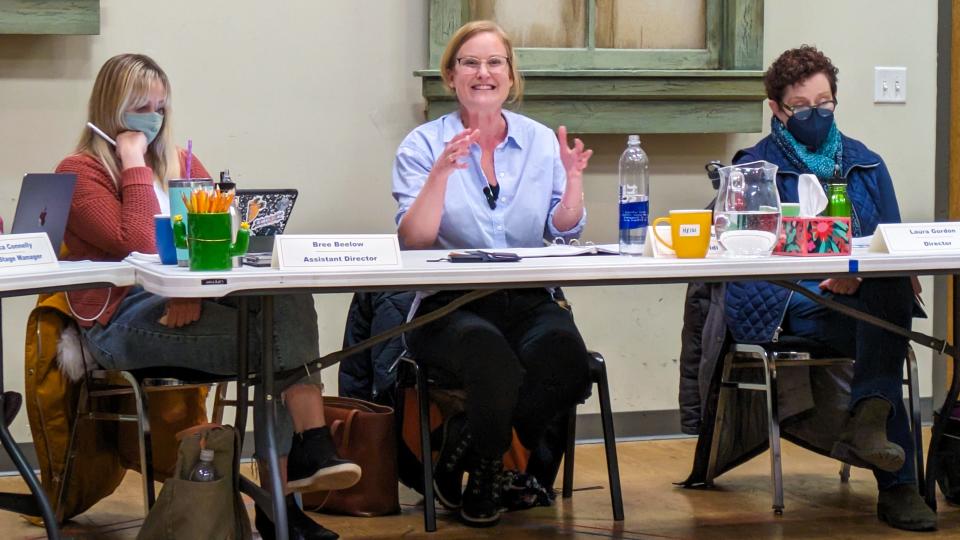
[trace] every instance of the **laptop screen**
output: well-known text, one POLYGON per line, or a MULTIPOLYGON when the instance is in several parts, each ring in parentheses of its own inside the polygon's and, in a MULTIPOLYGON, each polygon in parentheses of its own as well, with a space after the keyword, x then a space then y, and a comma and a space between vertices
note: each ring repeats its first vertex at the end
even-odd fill
POLYGON ((59 254, 68 218, 77 176, 73 174, 26 174, 22 182, 12 229, 13 234, 45 232, 49 237, 55 253, 59 254))
POLYGON ((241 220, 249 223, 251 232, 249 253, 272 251, 274 236, 282 234, 287 224, 299 192, 295 189, 239 189, 235 192, 241 220))

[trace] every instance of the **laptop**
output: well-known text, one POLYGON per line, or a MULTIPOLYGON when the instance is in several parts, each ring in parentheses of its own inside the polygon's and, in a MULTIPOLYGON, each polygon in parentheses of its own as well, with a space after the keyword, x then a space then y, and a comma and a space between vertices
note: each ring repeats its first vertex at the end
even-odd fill
POLYGON ((272 253, 275 236, 283 233, 288 222, 298 195, 298 189, 238 189, 235 194, 241 220, 247 222, 250 226, 250 241, 247 255, 243 257, 244 264, 253 264, 258 261, 263 264, 269 265, 269 258, 272 253))
POLYGON ((45 232, 48 236, 55 253, 59 254, 65 231, 77 178, 76 174, 61 174, 31 173, 23 177, 12 230, 13 234, 45 232))

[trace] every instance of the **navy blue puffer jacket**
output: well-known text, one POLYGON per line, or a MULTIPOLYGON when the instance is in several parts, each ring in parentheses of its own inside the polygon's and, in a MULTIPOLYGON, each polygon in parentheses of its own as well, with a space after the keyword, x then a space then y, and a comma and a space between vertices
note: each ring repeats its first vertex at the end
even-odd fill
MULTIPOLYGON (((397 370, 392 369, 404 349, 400 336, 378 344, 367 350, 343 359, 339 365, 339 396, 361 399, 394 407, 397 370)), ((343 346, 348 347, 387 331, 404 323, 415 295, 414 291, 390 291, 386 292, 355 293, 350 306, 345 327, 343 346)))
MULTIPOLYGON (((891 177, 883 160, 859 141, 842 135, 842 151, 841 174, 847 181, 847 190, 852 208, 852 225, 854 237, 872 235, 880 223, 899 223, 901 219, 891 177)), ((766 282, 732 282, 727 284, 725 300, 725 318, 735 340, 744 343, 765 343, 775 339, 789 303, 790 291, 766 282)), ((733 157, 735 165, 762 160, 778 165, 777 185, 781 202, 798 202, 798 183, 800 173, 789 162, 772 137, 768 135, 751 148, 741 150, 733 157)))

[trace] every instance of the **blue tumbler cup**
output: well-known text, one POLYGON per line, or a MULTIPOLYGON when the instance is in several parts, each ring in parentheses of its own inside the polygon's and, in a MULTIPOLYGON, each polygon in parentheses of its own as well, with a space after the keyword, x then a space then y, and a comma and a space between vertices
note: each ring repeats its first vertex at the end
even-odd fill
POLYGON ((174 242, 171 219, 169 215, 158 214, 154 216, 155 234, 157 252, 163 265, 173 265, 177 264, 177 256, 174 242))

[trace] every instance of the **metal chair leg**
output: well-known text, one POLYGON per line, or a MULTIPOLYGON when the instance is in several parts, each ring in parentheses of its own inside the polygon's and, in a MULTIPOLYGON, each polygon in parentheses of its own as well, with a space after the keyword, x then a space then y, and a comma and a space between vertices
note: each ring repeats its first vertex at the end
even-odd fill
POLYGON ((776 360, 776 355, 769 355, 764 351, 762 358, 765 367, 766 391, 769 433, 768 434, 771 456, 771 472, 773 487, 773 509, 776 515, 782 515, 784 507, 779 424, 776 360))
POLYGON ((64 522, 64 510, 67 492, 67 487, 72 474, 74 462, 77 451, 76 447, 80 423, 85 419, 84 417, 88 411, 88 403, 87 384, 85 379, 80 381, 79 397, 74 415, 74 420, 71 430, 70 437, 67 449, 64 468, 61 475, 56 508, 56 518, 58 523, 64 522))
POLYGON ((152 455, 152 444, 150 423, 148 413, 147 395, 140 384, 130 372, 122 370, 121 375, 125 379, 132 389, 136 408, 138 436, 140 451, 141 472, 143 483, 145 514, 149 512, 155 502, 155 494, 152 455))
POLYGON ((249 305, 248 297, 240 296, 238 302, 238 324, 237 328, 238 340, 238 373, 236 391, 236 398, 235 427, 238 431, 240 446, 242 450, 245 437, 249 399, 249 389, 250 383, 248 378, 249 370, 249 305))
POLYGON ((921 410, 919 396, 919 388, 918 365, 913 349, 908 344, 907 353, 907 376, 908 398, 911 428, 914 439, 914 455, 916 463, 916 473, 919 491, 923 496, 925 491, 925 479, 924 470, 921 410))
POLYGON ((719 438, 723 428, 723 418, 727 404, 728 397, 730 393, 735 391, 735 387, 729 386, 729 380, 732 369, 734 354, 731 352, 726 354, 723 360, 723 368, 712 435, 710 452, 708 458, 708 464, 705 479, 705 484, 709 486, 713 486, 713 481, 716 476, 716 463, 718 458, 719 448, 719 438))
POLYGON ((572 495, 574 475, 575 448, 576 440, 576 405, 568 410, 567 423, 567 440, 563 458, 564 464, 563 481, 561 494, 562 498, 570 498, 572 495))
MULTIPOLYGON (((64 468, 57 490, 56 520, 62 521, 68 483, 72 475, 77 453, 77 443, 81 423, 86 420, 135 421, 137 425, 140 464, 143 482, 143 492, 145 513, 149 512, 156 500, 152 454, 152 438, 148 410, 148 394, 147 387, 136 379, 133 374, 127 371, 117 371, 124 384, 130 390, 91 390, 91 378, 88 372, 80 382, 79 397, 70 434, 64 468), (136 411, 135 415, 120 414, 91 410, 91 395, 120 395, 132 394, 136 411)), ((235 400, 226 400, 227 383, 219 383, 214 408, 214 421, 219 423, 222 419, 224 406, 233 404, 238 408, 237 423, 241 438, 241 445, 245 426, 248 401, 246 393, 241 392, 235 400)), ((242 354, 239 369, 240 379, 247 383, 247 363, 242 354)), ((248 383, 241 386, 245 391, 248 383)))
POLYGON ((624 514, 617 453, 616 448, 616 441, 613 422, 613 414, 610 399, 608 383, 604 360, 598 353, 592 353, 602 366, 601 377, 597 385, 601 411, 601 418, 604 435, 604 442, 608 473, 608 479, 610 487, 611 501, 614 520, 621 523, 624 519, 624 514))
POLYGON ((847 483, 849 482, 851 467, 848 463, 841 462, 841 468, 839 472, 840 479, 842 483, 847 483))
POLYGON ((424 525, 426 532, 436 532, 436 509, 434 497, 432 451, 430 436, 430 407, 428 385, 428 367, 414 362, 416 371, 421 449, 421 459, 423 466, 424 496, 424 525))

